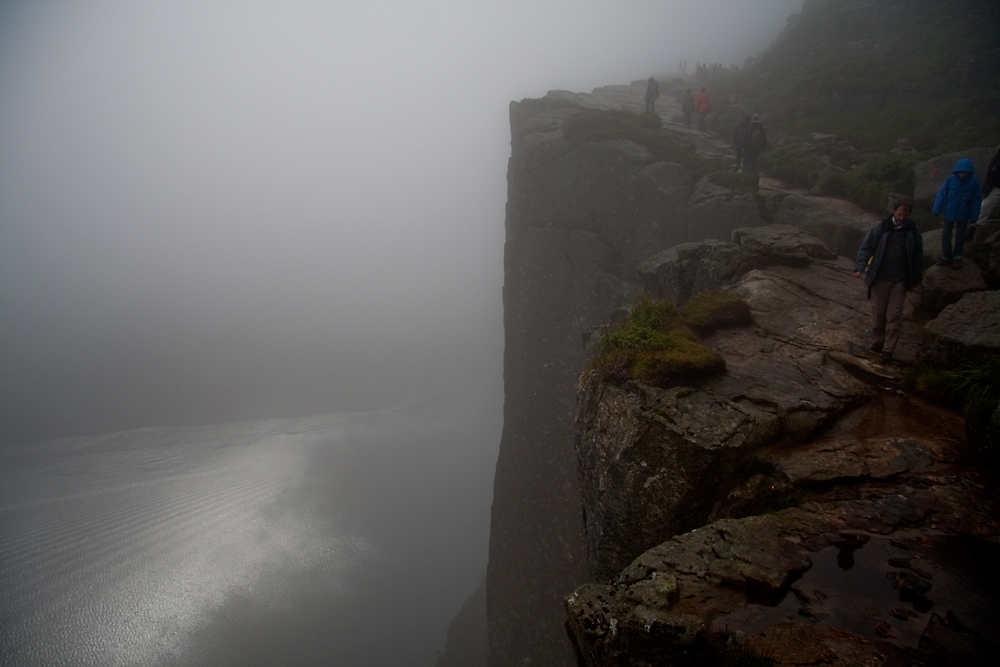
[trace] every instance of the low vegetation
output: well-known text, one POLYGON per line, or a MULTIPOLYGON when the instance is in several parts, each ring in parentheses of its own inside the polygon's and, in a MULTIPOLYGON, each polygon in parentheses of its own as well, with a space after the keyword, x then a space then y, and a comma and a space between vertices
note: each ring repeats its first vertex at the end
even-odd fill
POLYGON ((697 296, 678 310, 670 300, 641 299, 633 305, 629 318, 600 340, 597 355, 593 365, 601 370, 608 381, 618 384, 634 379, 656 386, 667 387, 682 381, 696 380, 725 372, 725 362, 719 354, 699 341, 694 332, 705 333, 722 327, 747 325, 750 321, 749 307, 735 295, 717 292, 711 292, 697 296))
POLYGON ((1000 402, 1000 355, 993 355, 985 359, 956 368, 942 368, 922 363, 916 364, 909 369, 905 379, 905 385, 925 397, 963 411, 965 416, 971 440, 976 439, 987 445, 992 451, 991 459, 1000 456, 1000 425, 992 417, 1000 402))

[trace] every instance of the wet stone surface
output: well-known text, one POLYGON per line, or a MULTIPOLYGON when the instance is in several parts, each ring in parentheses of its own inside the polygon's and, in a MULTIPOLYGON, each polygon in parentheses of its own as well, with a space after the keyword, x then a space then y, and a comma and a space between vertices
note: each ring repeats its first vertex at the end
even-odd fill
POLYGON ((1000 646, 994 630, 1000 626, 1000 517, 991 485, 964 461, 961 417, 892 391, 884 392, 806 444, 776 443, 759 451, 759 459, 772 466, 747 481, 750 496, 770 486, 794 489, 795 506, 769 514, 722 519, 675 537, 643 553, 611 583, 585 586, 567 599, 568 623, 586 665, 704 664, 711 646, 736 641, 773 657, 778 665, 883 665, 990 664, 1000 646))

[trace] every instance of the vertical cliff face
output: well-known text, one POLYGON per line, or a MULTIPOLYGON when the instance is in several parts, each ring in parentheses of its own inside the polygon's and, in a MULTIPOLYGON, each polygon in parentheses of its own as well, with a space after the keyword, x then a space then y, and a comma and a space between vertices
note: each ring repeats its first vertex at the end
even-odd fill
POLYGON ((622 139, 572 146, 562 131, 564 121, 585 110, 547 98, 511 104, 512 156, 509 163, 506 226, 504 304, 505 347, 504 368, 505 391, 504 426, 495 479, 487 589, 490 665, 570 665, 576 663, 564 628, 563 595, 589 579, 573 440, 573 422, 578 379, 584 360, 582 332, 606 322, 609 314, 640 294, 636 269, 641 260, 686 239, 683 212, 694 185, 689 174, 681 165, 653 161, 647 149, 622 139))

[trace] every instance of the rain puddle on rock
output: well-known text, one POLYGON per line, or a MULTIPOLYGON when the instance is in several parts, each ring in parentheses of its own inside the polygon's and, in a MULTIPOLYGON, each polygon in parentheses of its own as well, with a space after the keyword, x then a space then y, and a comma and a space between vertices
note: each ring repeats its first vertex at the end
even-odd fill
POLYGON ((1000 625, 998 578, 995 566, 1000 556, 1000 546, 972 538, 945 537, 908 542, 894 539, 873 537, 866 544, 840 547, 832 546, 810 555, 813 566, 792 584, 787 594, 775 606, 751 603, 745 609, 714 619, 713 630, 720 632, 742 631, 754 635, 777 623, 802 623, 824 627, 839 627, 857 636, 888 640, 899 646, 916 647, 933 612, 943 617, 949 613, 964 626, 989 639, 1000 625))

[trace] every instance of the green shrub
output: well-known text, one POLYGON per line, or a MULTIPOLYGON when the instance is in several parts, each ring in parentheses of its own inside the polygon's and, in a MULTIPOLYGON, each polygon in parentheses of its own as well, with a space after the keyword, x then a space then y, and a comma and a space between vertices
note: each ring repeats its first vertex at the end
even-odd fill
POLYGON ((992 355, 973 363, 954 369, 945 369, 922 363, 916 364, 910 368, 905 378, 905 386, 930 399, 963 411, 970 429, 983 433, 992 448, 1000 448, 1000 426, 991 422, 991 418, 1000 401, 1000 355, 992 355))
POLYGON ((769 176, 780 179, 793 186, 805 188, 809 188, 816 184, 819 172, 825 167, 820 158, 810 152, 792 148, 779 148, 763 154, 760 159, 760 167, 769 176))
POLYGON ((900 156, 888 154, 881 154, 870 158, 854 168, 846 175, 846 197, 862 208, 881 215, 885 213, 889 196, 896 193, 912 196, 914 188, 914 168, 917 163, 917 158, 910 156, 900 156))
POLYGON ((749 310, 745 303, 733 294, 709 293, 690 300, 681 310, 677 311, 671 301, 643 298, 633 305, 629 318, 600 340, 598 354, 592 365, 602 370, 605 380, 619 384, 634 379, 656 386, 667 387, 682 381, 694 380, 725 372, 725 361, 720 355, 697 340, 691 329, 705 332, 719 327, 743 325, 749 321, 749 310))

